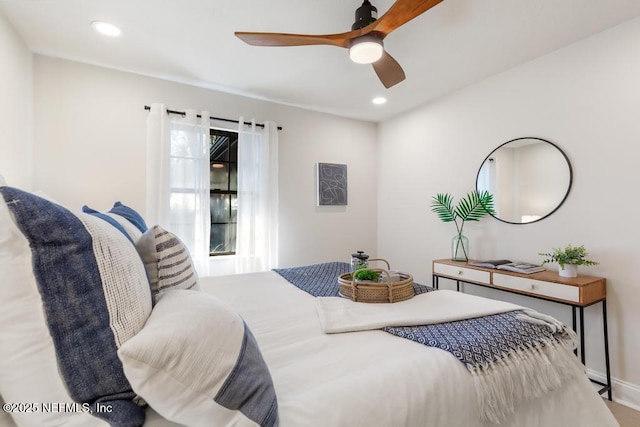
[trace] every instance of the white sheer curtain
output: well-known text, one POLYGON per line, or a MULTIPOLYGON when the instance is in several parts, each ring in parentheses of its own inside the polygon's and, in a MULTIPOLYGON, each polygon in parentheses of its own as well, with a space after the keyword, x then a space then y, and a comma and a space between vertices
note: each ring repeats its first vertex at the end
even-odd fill
POLYGON ((277 267, 278 235, 278 143, 277 124, 267 121, 262 128, 257 127, 254 120, 248 131, 243 124, 245 120, 241 117, 239 121, 238 164, 238 198, 236 252, 236 273, 264 271, 277 267))
POLYGON ((157 224, 178 236, 188 247, 199 275, 203 276, 208 275, 210 227, 209 130, 209 113, 205 111, 200 112, 200 119, 195 110, 186 110, 184 116, 172 114, 168 116, 166 108, 163 104, 152 104, 147 121, 147 177, 146 218, 149 226, 157 224))

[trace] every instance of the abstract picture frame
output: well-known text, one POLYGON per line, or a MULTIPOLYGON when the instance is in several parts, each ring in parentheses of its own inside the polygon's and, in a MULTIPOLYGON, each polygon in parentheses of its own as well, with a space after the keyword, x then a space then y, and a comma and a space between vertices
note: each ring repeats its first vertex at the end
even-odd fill
POLYGON ((348 203, 347 164, 325 163, 318 163, 316 168, 317 174, 317 206, 346 206, 348 203))

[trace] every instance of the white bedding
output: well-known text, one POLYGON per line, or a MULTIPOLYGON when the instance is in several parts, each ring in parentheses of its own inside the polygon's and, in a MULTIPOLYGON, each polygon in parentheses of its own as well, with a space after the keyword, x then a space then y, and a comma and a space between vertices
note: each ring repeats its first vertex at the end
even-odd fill
POLYGON ((340 297, 319 297, 316 301, 316 307, 323 332, 328 333, 338 333, 380 329, 389 326, 415 326, 457 321, 522 309, 523 307, 503 301, 494 300, 449 290, 441 290, 417 295, 410 299, 392 304, 373 304, 356 302, 340 297))
MULTIPOLYGON (((480 420, 472 377, 464 366, 450 353, 402 339, 381 331, 368 331, 334 334, 323 334, 316 311, 316 298, 294 287, 274 271, 242 275, 205 278, 201 280, 201 289, 226 300, 242 315, 256 337, 272 375, 278 398, 281 427, 313 426, 374 426, 487 427, 496 425, 480 420)), ((521 406, 500 425, 524 427, 557 426, 605 427, 618 425, 585 375, 569 382, 562 388, 521 406)))
MULTIPOLYGON (((316 309, 316 298, 296 288, 274 272, 201 278, 201 289, 225 300, 241 314, 254 333, 272 375, 278 399, 280 427, 411 427, 493 427, 497 425, 480 419, 473 381, 469 371, 450 353, 423 345, 380 331, 368 331, 328 334, 322 332, 316 309)), ((619 426, 585 375, 568 382, 562 388, 522 405, 499 426, 517 427, 604 427, 619 426)), ((149 407, 145 427, 174 427, 178 424, 166 421, 149 407)))

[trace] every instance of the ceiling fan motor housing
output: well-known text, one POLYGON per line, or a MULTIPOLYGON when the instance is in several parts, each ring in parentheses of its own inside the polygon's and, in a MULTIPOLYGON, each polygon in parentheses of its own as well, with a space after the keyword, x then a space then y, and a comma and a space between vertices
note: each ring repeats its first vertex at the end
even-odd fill
POLYGON ((349 49, 349 57, 356 63, 371 64, 379 79, 386 88, 390 88, 404 80, 406 76, 400 64, 384 50, 383 41, 386 36, 406 23, 442 2, 444 0, 395 0, 383 15, 378 19, 377 8, 371 5, 370 0, 363 0, 362 4, 355 12, 356 21, 352 26, 352 30, 344 33, 320 35, 277 33, 235 32, 235 35, 250 45, 261 46, 293 46, 326 45, 349 49))
POLYGON ((377 8, 370 4, 369 0, 364 0, 362 6, 357 9, 355 13, 355 22, 352 26, 352 30, 355 30, 363 28, 377 20, 377 8))

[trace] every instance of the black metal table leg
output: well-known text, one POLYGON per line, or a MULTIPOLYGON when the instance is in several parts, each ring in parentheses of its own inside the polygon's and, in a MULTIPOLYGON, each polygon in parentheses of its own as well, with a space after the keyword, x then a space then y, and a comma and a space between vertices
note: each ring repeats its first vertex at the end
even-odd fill
MULTIPOLYGON (((572 306, 572 321, 573 331, 576 332, 577 332, 576 326, 577 328, 576 311, 576 306, 572 306)), ((574 350, 574 354, 577 355, 577 345, 576 348, 574 350)))
POLYGON ((581 361, 584 366, 585 364, 585 352, 584 331, 584 307, 580 306, 579 308, 580 320, 580 349, 581 361))
POLYGON ((612 401, 612 386, 611 382, 610 361, 609 355, 608 334, 607 315, 606 304, 606 300, 602 300, 603 318, 604 342, 605 355, 606 373, 606 384, 608 388, 607 392, 608 400, 612 401))

